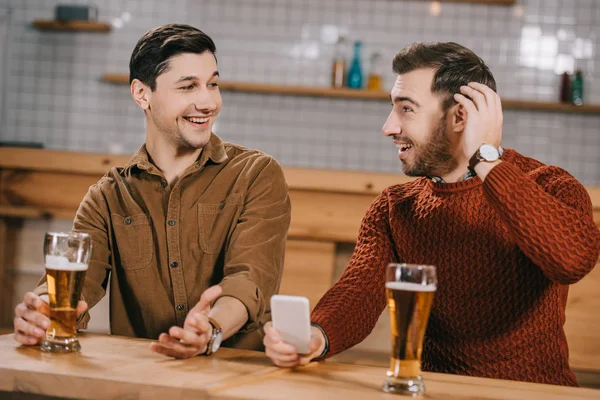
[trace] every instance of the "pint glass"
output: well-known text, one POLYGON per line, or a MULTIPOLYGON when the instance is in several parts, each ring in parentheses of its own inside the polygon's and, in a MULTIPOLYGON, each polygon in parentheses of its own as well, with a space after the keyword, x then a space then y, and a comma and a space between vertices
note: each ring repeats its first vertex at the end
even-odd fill
POLYGON ((76 326, 77 322, 76 310, 80 297, 91 254, 92 245, 91 236, 85 233, 67 232, 50 232, 45 234, 44 249, 45 265, 48 291, 50 314, 50 325, 46 332, 46 337, 40 344, 42 351, 55 352, 70 352, 79 351, 81 347, 77 338, 76 326))
POLYGON ((421 374, 421 357, 424 337, 435 291, 437 286, 436 268, 432 266, 405 264, 389 264, 386 273, 386 295, 390 318, 392 345, 392 351, 389 369, 383 387, 384 392, 406 394, 415 397, 423 395, 425 389, 421 374))

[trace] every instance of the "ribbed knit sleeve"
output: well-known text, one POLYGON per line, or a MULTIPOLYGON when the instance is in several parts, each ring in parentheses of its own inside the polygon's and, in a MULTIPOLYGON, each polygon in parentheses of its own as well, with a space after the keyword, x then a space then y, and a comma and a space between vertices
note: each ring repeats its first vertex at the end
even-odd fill
POLYGON ((510 235, 522 251, 550 280, 562 284, 572 284, 584 277, 594 266, 598 259, 600 251, 600 232, 594 223, 591 200, 585 188, 572 176, 556 167, 545 167, 553 173, 541 174, 535 181, 513 164, 504 161, 490 171, 483 184, 484 194, 505 223, 510 235))
POLYGON ((389 201, 385 192, 374 201, 363 220, 359 232, 357 244, 349 264, 339 281, 324 296, 319 302, 312 313, 311 320, 322 328, 328 337, 330 348, 325 357, 330 357, 362 341, 373 329, 386 304, 385 293, 385 272, 387 265, 395 260, 394 242, 390 232, 389 221, 389 201))

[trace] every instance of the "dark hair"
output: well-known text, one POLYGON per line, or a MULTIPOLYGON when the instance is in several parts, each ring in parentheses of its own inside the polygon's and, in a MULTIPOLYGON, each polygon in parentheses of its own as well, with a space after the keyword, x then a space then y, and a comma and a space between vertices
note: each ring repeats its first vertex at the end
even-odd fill
POLYGON ((436 69, 431 89, 432 92, 443 95, 442 110, 447 111, 455 102, 453 95, 460 92, 460 86, 466 85, 470 82, 476 82, 484 84, 496 92, 496 82, 488 67, 483 60, 468 48, 453 42, 426 42, 422 43, 414 43, 397 53, 393 61, 393 71, 398 74, 404 74, 420 68, 432 68, 436 69))
POLYGON ((199 54, 209 51, 214 55, 216 51, 216 46, 211 38, 199 29, 183 24, 168 24, 149 30, 139 39, 132 53, 129 66, 130 73, 129 78, 130 85, 135 78, 149 86, 153 92, 156 88, 156 78, 169 68, 169 62, 172 57, 185 53, 192 53, 199 54))

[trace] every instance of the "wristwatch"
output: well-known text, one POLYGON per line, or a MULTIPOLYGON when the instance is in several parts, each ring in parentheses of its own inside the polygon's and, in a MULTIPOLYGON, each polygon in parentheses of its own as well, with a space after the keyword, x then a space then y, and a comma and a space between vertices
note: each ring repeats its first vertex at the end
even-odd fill
POLYGON ((486 162, 493 162, 498 160, 502 155, 504 151, 501 146, 496 147, 490 144, 483 143, 475 153, 469 160, 469 169, 473 172, 476 165, 481 161, 486 162))
POLYGON ((222 340, 222 334, 223 336, 222 330, 219 324, 213 319, 209 317, 209 321, 213 328, 211 336, 207 344, 207 348, 204 354, 202 355, 209 356, 216 352, 219 348, 221 344, 222 340))

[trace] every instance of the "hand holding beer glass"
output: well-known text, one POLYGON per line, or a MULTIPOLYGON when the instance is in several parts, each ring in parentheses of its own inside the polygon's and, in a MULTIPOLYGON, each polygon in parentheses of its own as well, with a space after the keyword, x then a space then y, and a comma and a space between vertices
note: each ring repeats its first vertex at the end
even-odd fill
POLYGON ((77 338, 77 306, 81 297, 81 293, 91 254, 92 246, 91 235, 84 233, 70 232, 66 233, 56 232, 51 232, 45 234, 44 252, 50 314, 50 325, 40 346, 43 351, 54 352, 72 352, 79 351, 81 347, 77 338))
POLYGON ((390 393, 406 394, 415 397, 424 395, 425 389, 421 374, 421 356, 425 333, 435 291, 437 287, 436 269, 432 266, 405 264, 389 264, 386 273, 386 294, 389 312, 392 337, 392 352, 389 369, 383 387, 384 391, 390 393))

